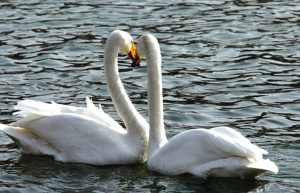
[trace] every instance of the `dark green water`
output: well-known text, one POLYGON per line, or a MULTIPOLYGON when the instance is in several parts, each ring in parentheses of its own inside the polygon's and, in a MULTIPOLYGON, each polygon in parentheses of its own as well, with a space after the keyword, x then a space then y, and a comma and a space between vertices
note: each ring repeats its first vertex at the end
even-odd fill
MULTIPOLYGON (((299 37, 300 13, 300 1, 295 0, 279 1, 183 1, 175 0, 166 2, 156 1, 77 1, 8 1, 2 0, 0 6, 0 122, 9 123, 18 120, 13 114, 13 107, 21 99, 31 99, 80 106, 85 106, 85 96, 91 96, 97 105, 101 103, 105 111, 121 122, 113 106, 105 81, 103 66, 103 52, 106 39, 113 30, 120 29, 129 32, 135 40, 142 35, 150 33, 158 38, 163 56, 163 79, 165 124, 169 138, 182 131, 199 127, 208 128, 224 125, 232 127, 269 152, 265 157, 275 162, 279 168, 279 174, 266 173, 256 181, 247 181, 239 179, 213 178, 206 180, 190 175, 174 176, 165 176, 147 171, 145 165, 104 167, 81 164, 73 164, 57 162, 52 157, 28 155, 21 152, 8 137, 0 132, 0 192, 170 192, 300 192, 300 69, 299 37)), ((147 85, 145 60, 141 62, 142 68, 133 70, 129 67, 130 61, 124 56, 120 56, 120 75, 132 100, 139 112, 147 119, 147 85)))

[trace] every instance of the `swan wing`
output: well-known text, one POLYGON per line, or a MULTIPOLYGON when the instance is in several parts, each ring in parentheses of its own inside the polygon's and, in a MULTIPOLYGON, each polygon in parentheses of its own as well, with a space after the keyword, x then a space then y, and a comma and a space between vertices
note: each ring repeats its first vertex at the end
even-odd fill
POLYGON ((17 105, 13 108, 20 111, 14 113, 14 115, 16 115, 24 117, 30 114, 35 114, 43 116, 48 116, 61 113, 60 109, 56 106, 51 104, 44 103, 39 101, 29 100, 22 100, 24 101, 19 101, 17 105))
POLYGON ((58 160, 66 162, 77 162, 95 164, 99 165, 127 163, 133 158, 134 148, 129 148, 128 141, 125 136, 126 132, 121 133, 118 131, 111 128, 104 124, 89 117, 72 113, 66 113, 45 117, 41 117, 37 119, 25 122, 16 122, 2 130, 23 148, 26 146, 25 151, 29 153, 54 155, 53 156, 58 160), (35 147, 41 144, 46 144, 48 148, 44 152, 44 149, 35 147))
POLYGON ((235 130, 229 127, 216 127, 209 129, 209 130, 218 132, 222 134, 232 138, 238 139, 249 140, 242 135, 242 134, 235 130))
POLYGON ((100 104, 98 109, 93 103, 92 100, 87 97, 86 100, 87 108, 85 108, 83 114, 90 117, 95 119, 109 126, 119 130, 124 130, 121 125, 117 122, 111 117, 102 110, 101 106, 100 104))
POLYGON ((246 157, 249 161, 253 162, 256 160, 261 160, 262 158, 262 154, 267 154, 269 153, 265 150, 260 148, 252 143, 240 133, 233 129, 228 127, 217 127, 209 130, 210 133, 211 131, 211 135, 215 140, 215 144, 217 148, 225 152, 232 153, 237 156, 246 157))
MULTIPOLYGON (((235 139, 239 141, 243 141, 244 144, 249 144, 253 149, 254 147, 256 152, 261 152, 261 154, 268 154, 268 151, 265 150, 260 148, 253 144, 245 137, 242 134, 235 130, 231 128, 227 127, 216 127, 209 130, 215 131, 219 133, 229 137, 233 139, 235 139)), ((256 161, 251 158, 252 157, 246 157, 250 160, 248 161, 256 161)))
POLYGON ((164 174, 173 175, 189 172, 196 166, 202 165, 214 161, 231 157, 240 157, 248 161, 248 162, 262 160, 262 153, 261 149, 254 145, 248 140, 231 137, 222 133, 213 130, 199 129, 194 129, 183 132, 170 139, 168 143, 159 150, 158 152, 148 159, 148 168, 151 170, 157 171, 164 174))
POLYGON ((24 120, 20 120, 20 122, 27 122, 31 120, 32 119, 36 119, 39 117, 49 116, 54 115, 66 113, 71 113, 88 116, 89 117, 101 122, 121 132, 123 130, 122 126, 113 119, 100 108, 97 108, 89 98, 87 96, 86 100, 87 106, 86 108, 58 104, 54 102, 50 104, 38 101, 30 100, 25 100, 18 102, 17 106, 14 108, 20 111, 13 113, 16 115, 24 117, 24 120))

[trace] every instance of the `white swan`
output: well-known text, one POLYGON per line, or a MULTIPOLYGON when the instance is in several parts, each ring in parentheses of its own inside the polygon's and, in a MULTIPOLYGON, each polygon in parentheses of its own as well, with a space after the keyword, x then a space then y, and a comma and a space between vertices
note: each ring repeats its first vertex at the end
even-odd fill
POLYGON ((100 109, 94 106, 91 100, 87 97, 87 108, 82 108, 56 104, 48 104, 36 101, 28 100, 19 102, 16 108, 20 111, 15 114, 25 117, 24 118, 8 126, 0 124, 1 130, 6 134, 27 153, 52 155, 58 160, 65 162, 76 162, 100 165, 115 164, 132 164, 145 162, 147 159, 147 150, 149 126, 145 119, 137 112, 126 93, 119 77, 118 68, 118 52, 128 53, 134 55, 135 50, 132 38, 128 33, 117 30, 112 33, 108 39, 105 47, 104 58, 104 64, 107 83, 112 99, 117 110, 126 125, 127 130, 123 129, 118 123, 100 109))
MULTIPOLYGON (((155 37, 151 35, 144 35, 138 39, 137 48, 137 56, 135 62, 146 56, 148 80, 148 106, 150 130, 148 149, 148 159, 147 166, 149 170, 158 172, 167 175, 176 175, 184 173, 190 173, 205 178, 209 176, 222 177, 232 177, 253 178, 265 172, 270 171, 277 173, 278 169, 274 162, 262 158, 262 154, 269 153, 268 152, 256 146, 238 132, 228 127, 218 127, 207 130, 205 129, 194 129, 183 132, 177 135, 168 141, 165 134, 163 118, 162 78, 161 77, 161 55, 159 45, 155 37)), ((131 64, 134 68, 135 63, 131 64)))

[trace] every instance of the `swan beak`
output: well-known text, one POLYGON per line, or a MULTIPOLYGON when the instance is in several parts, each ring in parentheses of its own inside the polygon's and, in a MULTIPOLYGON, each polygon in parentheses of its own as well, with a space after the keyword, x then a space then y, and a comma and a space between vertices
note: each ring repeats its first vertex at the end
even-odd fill
POLYGON ((127 55, 128 57, 132 62, 131 67, 140 67, 140 62, 141 60, 137 54, 137 52, 133 41, 132 43, 131 49, 130 51, 127 55))
POLYGON ((135 58, 136 54, 136 51, 135 46, 133 41, 132 43, 131 50, 130 51, 127 55, 129 59, 133 62, 135 58))
POLYGON ((131 65, 131 67, 140 67, 140 64, 141 60, 137 54, 131 65))

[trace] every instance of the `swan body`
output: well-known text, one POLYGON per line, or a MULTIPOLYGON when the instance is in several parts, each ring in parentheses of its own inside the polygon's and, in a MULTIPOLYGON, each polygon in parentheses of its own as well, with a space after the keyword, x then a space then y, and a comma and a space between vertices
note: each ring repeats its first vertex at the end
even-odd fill
POLYGON ((176 175, 184 173, 191 173, 204 178, 209 176, 222 177, 238 177, 249 178, 258 176, 258 175, 267 171, 272 171, 276 173, 278 169, 274 163, 268 160, 262 159, 262 154, 268 153, 264 150, 252 144, 249 140, 242 136, 239 139, 225 134, 221 131, 237 132, 229 127, 218 127, 207 130, 205 129, 195 129, 186 131, 179 134, 174 137, 152 156, 148 158, 148 170, 155 171, 167 175, 176 175))
POLYGON ((222 177, 231 177, 254 178, 263 173, 269 171, 277 173, 278 169, 274 162, 263 159, 262 154, 269 153, 253 144, 246 138, 238 132, 228 127, 218 127, 210 129, 195 129, 186 131, 179 134, 172 138, 168 141, 165 134, 163 119, 163 103, 162 92, 161 69, 161 57, 159 45, 155 37, 151 35, 145 35, 138 39, 137 48, 137 57, 142 58, 146 57, 147 64, 148 84, 148 106, 150 130, 148 149, 148 159, 147 166, 149 170, 158 172, 167 175, 177 175, 185 173, 190 173, 205 178, 209 176, 222 177))
POLYGON ((132 50, 133 42, 131 36, 127 33, 122 31, 116 30, 110 36, 105 47, 104 65, 107 82, 114 104, 119 114, 123 120, 127 129, 124 129, 100 108, 96 107, 89 98, 86 99, 87 107, 85 108, 56 104, 56 103, 49 104, 37 101, 29 100, 20 101, 16 107, 19 111, 14 114, 24 117, 22 119, 9 125, 0 124, 0 129, 6 134, 27 153, 37 154, 52 155, 59 161, 85 163, 98 165, 119 164, 133 164, 146 162, 147 157, 148 129, 149 126, 145 119, 136 111, 125 91, 118 74, 118 52, 128 53, 132 50))

